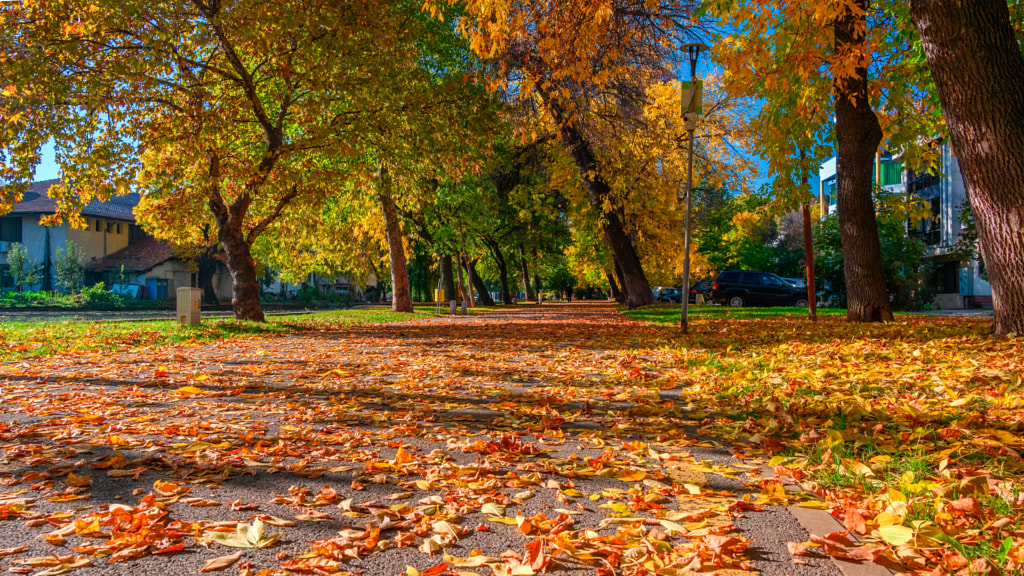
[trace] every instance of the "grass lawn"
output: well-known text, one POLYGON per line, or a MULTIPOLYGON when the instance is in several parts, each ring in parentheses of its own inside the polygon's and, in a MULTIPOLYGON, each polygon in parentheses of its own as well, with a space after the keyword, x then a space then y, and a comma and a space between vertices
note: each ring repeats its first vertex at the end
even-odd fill
MULTIPOLYGON (((436 316, 434 305, 415 306, 413 314, 398 314, 383 306, 358 309, 327 311, 281 316, 269 316, 266 323, 239 321, 229 318, 205 319, 199 326, 182 326, 175 320, 71 321, 10 322, 0 324, 0 361, 81 352, 97 352, 125 347, 153 346, 171 343, 211 341, 244 337, 334 330, 346 326, 398 322, 436 316)), ((468 314, 483 314, 504 307, 500 305, 491 308, 477 307, 468 309, 468 314)), ((447 315, 446 307, 441 315, 447 315)))
POLYGON ((179 342, 209 341, 244 337, 332 330, 351 325, 397 322, 433 315, 433 307, 420 307, 412 314, 397 314, 386 308, 375 308, 318 312, 302 315, 270 316, 267 323, 238 321, 231 318, 207 319, 197 326, 182 326, 175 320, 81 321, 41 322, 16 322, 0 324, 0 360, 15 360, 23 358, 82 352, 97 352, 125 347, 153 346, 179 342))
MULTIPOLYGON (((803 316, 807 317, 807 308, 787 307, 756 307, 736 308, 724 306, 704 305, 698 305, 690 304, 689 311, 691 319, 719 320, 730 319, 752 319, 803 316)), ((677 304, 658 303, 635 310, 623 310, 624 315, 634 320, 662 324, 678 324, 680 319, 681 305, 677 304)), ((845 316, 847 311, 843 309, 820 308, 816 311, 819 316, 845 316)))

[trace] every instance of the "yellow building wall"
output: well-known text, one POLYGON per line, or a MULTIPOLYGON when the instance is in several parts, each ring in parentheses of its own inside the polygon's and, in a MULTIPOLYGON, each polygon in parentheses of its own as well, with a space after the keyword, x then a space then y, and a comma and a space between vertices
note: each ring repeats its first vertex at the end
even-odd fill
POLYGON ((129 239, 129 223, 110 220, 87 217, 88 228, 84 230, 74 229, 67 229, 67 240, 75 243, 86 253, 86 262, 100 258, 127 247, 129 239))

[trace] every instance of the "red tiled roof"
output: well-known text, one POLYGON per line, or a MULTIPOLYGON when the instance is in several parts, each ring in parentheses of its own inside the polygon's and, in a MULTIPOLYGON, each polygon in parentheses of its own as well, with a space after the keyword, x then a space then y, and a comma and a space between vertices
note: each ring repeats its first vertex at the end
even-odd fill
POLYGON ((123 264, 127 269, 136 272, 145 272, 173 257, 173 253, 168 243, 152 238, 147 238, 131 244, 126 248, 110 254, 100 259, 89 262, 85 267, 89 270, 100 272, 119 270, 123 264))
MULTIPOLYGON (((112 197, 108 202, 92 201, 80 212, 84 216, 120 220, 135 223, 135 218, 131 210, 138 204, 140 196, 136 193, 112 197)), ((10 214, 53 214, 56 210, 56 202, 46 194, 49 188, 60 181, 54 180, 34 182, 18 204, 14 207, 10 214)))

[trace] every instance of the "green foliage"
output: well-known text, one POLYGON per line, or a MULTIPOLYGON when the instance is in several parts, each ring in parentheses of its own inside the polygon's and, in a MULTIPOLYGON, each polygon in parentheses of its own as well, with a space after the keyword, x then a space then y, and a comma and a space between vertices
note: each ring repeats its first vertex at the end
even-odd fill
POLYGON ((696 216, 697 225, 694 237, 699 252, 707 261, 712 270, 740 269, 769 271, 785 277, 804 277, 803 231, 802 220, 796 212, 777 217, 768 212, 769 204, 767 200, 750 194, 731 196, 725 191, 701 191, 701 207, 696 216))
POLYGON ((74 241, 68 241, 65 249, 57 248, 54 263, 56 279, 66 292, 73 294, 79 291, 84 283, 85 265, 87 255, 74 241))
MULTIPOLYGON (((932 264, 925 260, 925 246, 919 239, 908 237, 902 215, 896 212, 883 212, 876 215, 882 254, 885 285, 891 299, 893 308, 899 310, 918 310, 931 301, 934 295, 929 286, 928 279, 932 271, 932 264)), ((818 223, 815 230, 816 274, 823 297, 831 302, 834 307, 845 308, 847 304, 845 271, 839 228, 838 216, 833 215, 818 223)))
POLYGON ((21 290, 26 286, 37 284, 41 276, 41 271, 37 263, 28 256, 26 247, 20 243, 13 243, 10 247, 7 257, 7 261, 9 266, 9 272, 13 279, 15 287, 21 290))

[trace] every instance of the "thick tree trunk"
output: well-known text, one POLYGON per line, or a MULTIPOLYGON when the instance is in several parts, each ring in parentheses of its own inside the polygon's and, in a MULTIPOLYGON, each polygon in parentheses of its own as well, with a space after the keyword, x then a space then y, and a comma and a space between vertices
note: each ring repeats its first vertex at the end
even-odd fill
POLYGON ((388 245, 392 285, 392 309, 396 312, 413 312, 410 286, 405 252, 403 242, 403 234, 395 203, 390 191, 390 181, 386 169, 382 169, 378 179, 378 196, 384 217, 386 234, 388 245))
POLYGON ((911 0, 911 16, 920 33, 931 72, 936 85, 956 155, 965 181, 991 286, 994 309, 993 335, 1024 334, 1024 61, 1012 27, 1006 0, 911 0))
POLYGON ((622 295, 616 282, 613 274, 609 272, 605 272, 609 283, 610 296, 615 300, 621 302, 622 300, 622 295))
POLYGON ((233 296, 232 301, 233 312, 236 319, 260 322, 266 322, 259 298, 259 285, 254 261, 251 255, 250 245, 245 241, 240 225, 228 220, 223 226, 219 226, 218 239, 225 249, 227 256, 227 264, 232 277, 233 296))
POLYGON ((449 301, 459 299, 456 290, 454 275, 452 267, 452 256, 445 254, 440 257, 440 270, 442 287, 445 292, 445 298, 449 301))
POLYGON ((482 305, 489 307, 496 305, 493 299, 490 295, 484 282, 477 272, 475 266, 476 260, 470 261, 467 258, 466 263, 467 273, 473 286, 476 291, 482 305))
POLYGON ((545 99, 548 108, 558 125, 560 137, 564 146, 568 149, 582 177, 591 204, 596 211, 603 216, 604 223, 603 230, 606 242, 612 251, 621 268, 620 282, 626 295, 626 305, 633 308, 654 303, 653 294, 632 240, 626 232, 618 209, 605 212, 605 206, 611 196, 611 189, 600 173, 597 159, 585 137, 568 118, 556 99, 545 92, 545 99))
POLYGON ((512 305, 512 297, 509 285, 508 268, 506 260, 498 244, 490 241, 487 244, 494 258, 499 270, 499 281, 500 285, 502 302, 507 305, 512 305))
POLYGON ((521 245, 519 248, 519 255, 521 271, 522 281, 525 291, 525 297, 527 301, 536 301, 536 293, 530 283, 530 279, 527 260, 525 256, 525 251, 521 245))
POLYGON ((534 285, 536 296, 536 300, 539 304, 542 302, 541 297, 541 284, 539 276, 535 271, 534 276, 534 285))
MULTIPOLYGON (((855 66, 850 76, 837 76, 833 78, 836 117, 835 128, 837 147, 837 201, 848 298, 848 320, 862 322, 878 322, 891 321, 893 316, 885 285, 872 190, 872 165, 883 135, 878 119, 871 107, 868 95, 867 62, 855 66)), ((867 0, 854 0, 835 21, 835 44, 838 55, 866 51, 865 40, 867 0)))

